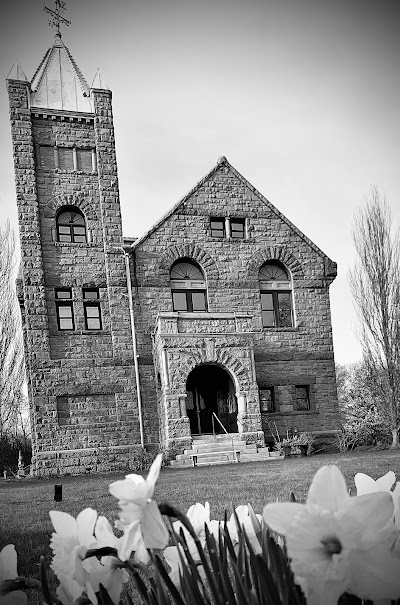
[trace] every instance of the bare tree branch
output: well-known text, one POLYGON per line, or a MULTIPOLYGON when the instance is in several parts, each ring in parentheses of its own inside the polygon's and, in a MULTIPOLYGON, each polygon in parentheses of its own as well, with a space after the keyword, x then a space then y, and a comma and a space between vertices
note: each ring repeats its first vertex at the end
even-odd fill
POLYGON ((4 227, 0 227, 0 436, 7 432, 16 432, 25 398, 23 392, 25 377, 21 320, 15 288, 16 269, 15 256, 15 238, 8 220, 4 227))
POLYGON ((356 213, 353 226, 353 238, 358 258, 350 275, 350 282, 361 327, 360 339, 362 344, 364 361, 382 394, 382 402, 391 426, 393 447, 399 447, 398 433, 400 426, 400 229, 393 230, 390 208, 385 197, 374 187, 365 203, 356 213))

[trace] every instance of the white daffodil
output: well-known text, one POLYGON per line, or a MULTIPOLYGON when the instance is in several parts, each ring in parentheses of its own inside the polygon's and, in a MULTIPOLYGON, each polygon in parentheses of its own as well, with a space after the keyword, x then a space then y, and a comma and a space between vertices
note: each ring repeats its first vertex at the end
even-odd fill
POLYGON ((324 466, 317 472, 309 489, 306 504, 294 503, 276 503, 267 505, 263 512, 263 518, 273 531, 280 533, 286 538, 287 550, 296 579, 301 585, 305 593, 308 605, 336 605, 341 594, 348 592, 367 600, 400 599, 400 560, 389 550, 399 532, 391 521, 393 514, 393 501, 389 493, 379 492, 362 496, 350 497, 343 476, 337 466, 324 466))
MULTIPOLYGON (((89 575, 89 583, 95 594, 99 591, 99 584, 101 583, 107 591, 112 601, 117 605, 120 601, 120 597, 123 583, 127 582, 129 578, 128 573, 124 570, 116 567, 117 559, 112 556, 103 556, 100 560, 94 556, 88 558, 83 561, 82 565, 89 575)), ((117 549, 121 540, 114 535, 109 521, 103 516, 99 516, 94 531, 96 542, 92 547, 97 549, 105 547, 111 547, 117 549)))
POLYGON ((145 480, 141 475, 133 474, 127 475, 124 480, 117 481, 109 485, 109 492, 117 498, 121 511, 119 515, 120 519, 116 523, 116 527, 124 532, 118 547, 118 556, 123 561, 128 560, 132 552, 135 552, 135 560, 147 564, 149 561, 148 548, 163 549, 168 543, 168 533, 157 505, 152 499, 156 482, 159 476, 162 460, 162 454, 158 454, 153 463, 145 480))
MULTIPOLYGON (((207 501, 203 506, 200 502, 190 507, 186 514, 202 546, 204 547, 206 540, 205 526, 208 525, 218 523, 217 521, 210 521, 210 506, 207 501)), ((166 561, 171 569, 169 575, 173 583, 179 587, 179 577, 182 570, 181 554, 186 561, 186 558, 183 547, 179 544, 178 546, 170 546, 164 549, 163 553, 166 561)), ((195 541, 191 535, 180 521, 175 521, 172 525, 175 533, 179 535, 181 530, 185 538, 189 553, 193 560, 199 567, 199 574, 205 573, 201 564, 201 559, 195 541)))
MULTIPOLYGON (((164 557, 171 569, 169 575, 172 581, 175 585, 179 586, 180 582, 179 576, 182 570, 181 554, 185 561, 187 561, 184 550, 181 544, 177 546, 169 546, 163 550, 164 557)), ((200 564, 201 560, 195 541, 189 533, 184 529, 179 521, 173 523, 174 531, 179 534, 180 529, 183 529, 188 550, 194 562, 198 565, 200 564)))
POLYGON ((67 513, 56 511, 50 511, 50 515, 55 531, 52 535, 50 545, 53 551, 53 558, 51 567, 61 583, 57 589, 57 594, 63 605, 69 605, 85 593, 93 604, 97 605, 97 599, 96 594, 99 590, 100 583, 105 587, 114 603, 118 605, 122 587, 122 583, 127 580, 127 575, 122 570, 115 567, 116 560, 113 556, 102 557, 100 561, 95 557, 84 559, 88 550, 108 546, 118 548, 118 539, 113 535, 110 524, 104 517, 97 518, 97 512, 90 507, 80 512, 76 519, 67 513))
POLYGON ((394 471, 390 471, 383 476, 375 480, 363 473, 357 473, 354 478, 358 496, 383 491, 389 492, 392 496, 394 507, 394 511, 393 513, 395 517, 399 511, 400 487, 400 482, 396 482, 396 477, 394 471), (393 490, 391 488, 396 484, 393 490))
MULTIPOLYGON (((240 505, 235 510, 239 523, 239 524, 245 531, 253 549, 256 554, 261 554, 262 550, 261 546, 257 538, 251 518, 248 505, 240 505)), ((233 545, 236 545, 239 541, 237 523, 234 515, 232 514, 230 518, 227 522, 227 529, 233 545)), ((262 519, 262 515, 255 515, 261 524, 262 519)))
MULTIPOLYGON (((13 544, 7 544, 0 552, 0 583, 9 580, 14 580, 18 577, 17 566, 17 553, 13 544)), ((27 595, 22 591, 13 591, 2 596, 0 594, 0 605, 25 605, 27 602, 27 595)))
POLYGON ((97 518, 97 512, 91 508, 87 508, 79 513, 76 519, 67 513, 59 511, 50 511, 50 517, 55 531, 52 535, 50 545, 53 551, 53 556, 51 567, 61 583, 57 593, 64 605, 79 598, 83 592, 87 592, 88 575, 82 564, 87 551, 94 544, 95 540, 93 533, 97 518))

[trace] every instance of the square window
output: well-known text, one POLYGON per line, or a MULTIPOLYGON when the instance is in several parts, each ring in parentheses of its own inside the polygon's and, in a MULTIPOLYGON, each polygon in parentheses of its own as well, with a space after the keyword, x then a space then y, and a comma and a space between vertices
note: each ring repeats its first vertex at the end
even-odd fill
POLYGON ((211 236, 214 237, 225 237, 225 219, 223 218, 211 218, 211 236))
POLYGON ((85 235, 86 231, 85 227, 83 226, 73 226, 73 230, 74 236, 79 235, 85 235))
POLYGON ((97 313, 91 316, 89 315, 90 308, 87 308, 86 321, 86 326, 88 330, 100 330, 101 328, 101 323, 100 318, 98 314, 99 309, 96 309, 97 313))
POLYGON ((268 388, 263 388, 259 390, 260 396, 260 406, 261 412, 275 412, 275 396, 274 387, 266 387, 268 388))
POLYGON ((190 292, 191 296, 192 308, 193 311, 206 311, 206 301, 205 292, 199 291, 201 292, 190 292))
POLYGON ((60 319, 63 319, 72 318, 72 310, 70 306, 68 305, 62 305, 60 306, 59 307, 59 315, 60 319))
POLYGON ((187 311, 188 309, 187 303, 186 292, 173 291, 172 293, 173 303, 173 310, 176 311, 187 311))
POLYGON ((56 293, 56 299, 72 299, 72 291, 70 288, 66 288, 64 289, 57 289, 55 295, 56 293))
POLYGON ((98 289, 84 289, 83 292, 83 297, 85 300, 90 299, 99 299, 99 293, 98 289))
POLYGON ((55 156, 54 152, 55 148, 52 146, 40 146, 40 164, 41 168, 50 169, 55 169, 55 156))
POLYGON ((58 325, 59 330, 74 330, 74 321, 73 314, 72 301, 67 303, 58 303, 56 307, 57 311, 57 315, 58 325))
POLYGON ((261 294, 261 298, 262 310, 265 311, 272 311, 274 310, 273 299, 273 295, 272 293, 268 293, 262 292, 261 294))
POLYGON ((274 311, 262 311, 262 325, 265 327, 274 327, 275 325, 275 318, 274 311))
POLYGON ((73 149, 64 147, 58 147, 58 156, 59 168, 62 170, 70 170, 70 171, 74 170, 73 149))
POLYGON ((293 327, 292 296, 291 292, 274 292, 261 292, 261 300, 262 322, 263 327, 276 327, 278 328, 293 327))
POLYGON ((310 410, 309 385, 295 385, 295 411, 306 411, 310 410))
POLYGON ((66 225, 59 225, 58 228, 60 234, 66 234, 70 235, 71 231, 70 227, 66 225))
POLYGON ((92 172, 92 149, 76 149, 77 157, 77 170, 87 172, 92 172))
POLYGON ((245 223, 244 219, 232 219, 230 220, 231 232, 231 238, 236 239, 244 239, 245 233, 245 223))

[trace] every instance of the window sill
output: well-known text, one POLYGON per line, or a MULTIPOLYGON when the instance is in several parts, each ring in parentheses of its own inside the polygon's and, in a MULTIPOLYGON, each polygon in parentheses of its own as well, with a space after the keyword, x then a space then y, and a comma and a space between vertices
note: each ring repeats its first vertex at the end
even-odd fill
POLYGON ((65 334, 77 336, 84 335, 111 335, 110 331, 102 329, 100 330, 58 330, 55 335, 58 335, 65 334))
POLYGON ((298 327, 273 327, 263 326, 262 329, 266 332, 296 332, 298 331, 298 327))
POLYGON ((48 173, 64 174, 69 175, 73 174, 76 175, 90 175, 97 176, 99 172, 76 170, 67 170, 56 168, 46 168, 38 166, 37 168, 43 172, 48 173))
POLYGON ((69 247, 73 246, 74 247, 81 248, 98 247, 98 245, 92 242, 84 242, 86 243, 80 242, 65 242, 53 241, 54 245, 61 248, 65 247, 69 247))

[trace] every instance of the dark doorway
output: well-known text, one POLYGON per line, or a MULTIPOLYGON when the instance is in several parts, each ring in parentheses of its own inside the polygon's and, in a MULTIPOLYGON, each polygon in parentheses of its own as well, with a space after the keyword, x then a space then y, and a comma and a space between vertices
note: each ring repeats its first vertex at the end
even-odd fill
POLYGON ((188 376, 186 387, 188 395, 186 403, 187 411, 190 422, 191 433, 197 435, 201 434, 224 433, 224 429, 229 433, 237 432, 237 404, 234 384, 229 374, 219 366, 206 364, 196 367, 188 376), (220 423, 213 415, 215 413, 220 423))

